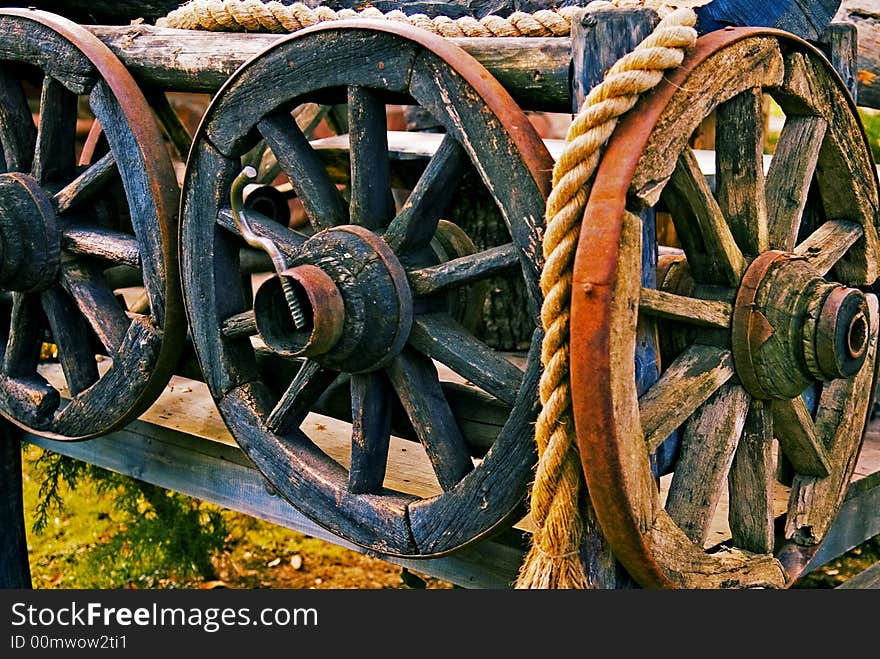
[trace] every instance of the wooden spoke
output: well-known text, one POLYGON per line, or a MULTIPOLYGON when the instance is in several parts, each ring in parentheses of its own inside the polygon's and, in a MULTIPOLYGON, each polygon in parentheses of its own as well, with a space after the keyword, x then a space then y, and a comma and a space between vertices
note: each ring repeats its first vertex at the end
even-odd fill
POLYGON ((114 155, 108 152, 53 196, 53 202, 58 213, 64 213, 82 203, 91 199, 118 175, 118 171, 114 155))
POLYGON ((773 431, 772 412, 769 402, 753 399, 746 419, 742 437, 736 450, 728 478, 729 500, 729 521, 734 545, 755 553, 772 553, 774 543, 773 481, 774 473, 772 449, 773 431))
POLYGON ((809 116, 789 116, 786 120, 779 137, 774 155, 767 174, 766 195, 771 248, 789 250, 794 247, 820 151, 827 127, 827 121, 821 117, 809 116))
POLYGON ((76 307, 64 291, 58 287, 52 287, 41 293, 41 300, 52 334, 53 339, 58 348, 59 358, 71 396, 75 396, 97 382, 99 375, 90 329, 76 307))
POLYGON ((427 296, 453 288, 463 286, 493 276, 510 273, 519 268, 519 251, 514 244, 507 244, 450 260, 438 265, 410 271, 408 277, 412 291, 415 296, 427 296))
POLYGON ((816 425, 801 396, 791 400, 773 400, 773 417, 774 431, 782 451, 797 473, 823 477, 828 475, 830 467, 828 454, 817 431, 816 425))
POLYGON ((171 104, 165 92, 159 89, 154 88, 145 90, 145 96, 157 119, 164 133, 180 159, 185 161, 192 146, 192 138, 177 112, 171 104))
POLYGON ((117 265, 123 265, 140 270, 141 264, 140 251, 137 239, 132 235, 98 227, 76 226, 69 226, 64 229, 62 235, 62 248, 71 253, 96 257, 117 265))
POLYGON ((130 323, 122 306, 104 280, 100 269, 86 261, 74 261, 62 265, 62 285, 75 302, 81 313, 94 331, 110 355, 115 356, 127 333, 130 323))
POLYGON ((750 397, 741 386, 729 383, 722 386, 688 421, 685 426, 679 455, 666 503, 667 512, 692 541, 701 546, 705 543, 710 524, 723 490, 734 455, 746 421, 750 397))
POLYGON ((264 118, 256 126, 275 156, 303 204, 305 212, 313 226, 316 230, 349 223, 349 213, 344 200, 326 172, 319 158, 292 116, 288 114, 276 114, 264 118))
POLYGON ((337 372, 322 367, 316 362, 307 359, 302 364, 297 374, 267 418, 266 427, 271 431, 278 434, 284 434, 298 427, 323 392, 330 386, 337 376, 337 372))
POLYGON ((36 144, 37 131, 26 98, 19 81, 2 68, 0 68, 0 114, 0 141, 5 162, 5 172, 30 172, 36 144))
POLYGON ((643 288, 640 295, 639 304, 640 311, 662 318, 700 326, 726 328, 730 327, 733 312, 731 304, 719 301, 701 299, 678 295, 650 288, 643 288))
POLYGON ((523 372, 507 360, 499 356, 490 348, 475 337, 446 313, 434 313, 417 316, 414 320, 409 343, 420 352, 447 366, 452 370, 508 405, 514 406, 523 377, 523 372))
POLYGON ((255 314, 253 310, 249 310, 232 316, 222 321, 221 326, 221 331, 225 337, 232 339, 247 336, 253 336, 258 334, 255 314))
POLYGON ((431 461, 441 487, 447 492, 474 468, 456 420, 442 391, 436 369, 430 359, 405 348, 391 363, 387 371, 394 389, 431 461))
POLYGON ((827 274, 831 269, 846 253, 864 233, 863 228, 857 223, 845 220, 829 220, 823 224, 806 239, 795 248, 795 253, 806 258, 818 271, 821 276, 827 274))
POLYGON ((351 191, 350 212, 351 222, 372 229, 386 227, 394 215, 395 206, 391 191, 387 135, 387 122, 385 104, 376 91, 357 86, 348 88, 348 111, 351 171, 351 191))
POLYGON ((41 184, 49 181, 68 180, 74 177, 76 123, 78 108, 78 97, 53 78, 46 76, 43 82, 36 148, 32 170, 34 176, 41 184))
POLYGON ((675 228, 687 257, 691 272, 697 282, 727 286, 737 286, 746 266, 743 255, 735 240, 720 208, 712 194, 708 184, 699 167, 696 157, 690 148, 686 148, 679 158, 673 174, 663 193, 663 197, 672 214, 675 228))
POLYGON ((639 411, 643 433, 649 452, 653 452, 677 428, 681 425, 706 401, 733 376, 734 372, 731 353, 727 350, 701 345, 692 345, 673 362, 654 385, 639 399, 639 411))
MULTIPOLYGON (((289 229, 269 218, 248 208, 245 212, 247 217, 248 223, 253 232, 259 236, 271 239, 287 259, 294 259, 299 253, 301 245, 306 241, 307 237, 300 233, 289 229)), ((216 222, 225 229, 240 236, 230 208, 224 208, 219 211, 216 222)))
POLYGON ((3 358, 2 370, 3 374, 14 378, 31 376, 36 373, 36 367, 38 362, 41 345, 42 324, 40 315, 38 298, 31 294, 14 292, 11 314, 9 333, 3 358))
POLYGON ((349 491, 356 494, 363 493, 374 493, 381 490, 385 476, 390 438, 391 415, 393 392, 385 374, 380 371, 364 374, 352 374, 351 379, 351 398, 352 432, 351 461, 349 473, 349 491))
POLYGON ((715 195, 722 213, 726 218, 736 242, 745 254, 756 255, 766 250, 769 242, 768 224, 764 185, 763 154, 764 137, 763 130, 763 96, 760 88, 754 88, 741 93, 716 108, 716 134, 715 138, 716 182, 715 195))
POLYGON ((399 213, 390 224, 385 235, 385 240, 394 251, 400 253, 426 245, 431 239, 436 231, 437 223, 457 189, 468 162, 467 154, 452 136, 446 135, 399 213))

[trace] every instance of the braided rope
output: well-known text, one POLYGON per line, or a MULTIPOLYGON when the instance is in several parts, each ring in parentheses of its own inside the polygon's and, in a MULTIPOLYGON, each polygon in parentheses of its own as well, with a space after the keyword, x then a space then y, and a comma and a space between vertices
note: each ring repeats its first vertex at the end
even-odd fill
POLYGON ((542 408, 537 420, 535 435, 539 459, 530 499, 531 513, 536 529, 516 584, 516 588, 590 588, 579 553, 584 534, 584 523, 580 507, 580 494, 585 490, 573 419, 569 372, 569 309, 572 285, 572 271, 581 222, 593 177, 601 157, 602 149, 614 130, 620 117, 634 106, 640 95, 655 87, 662 80, 665 70, 680 66, 686 49, 696 43, 695 14, 691 9, 679 9, 667 14, 649 36, 608 70, 602 83, 592 89, 568 130, 565 147, 553 170, 552 187, 545 214, 546 228, 543 243, 545 261, 540 280, 544 301, 540 313, 545 335, 542 345, 542 370, 539 391, 542 408))
POLYGON ((302 3, 287 5, 274 1, 264 3, 260 0, 192 0, 166 16, 161 25, 165 27, 219 31, 245 31, 283 33, 296 31, 320 22, 354 18, 384 19, 406 23, 444 37, 480 37, 565 36, 569 34, 571 17, 578 7, 570 7, 553 10, 540 10, 533 13, 515 12, 506 18, 491 15, 478 19, 467 17, 455 19, 445 16, 429 17, 423 14, 408 15, 399 10, 384 13, 372 6, 356 11, 352 9, 334 10, 325 6, 311 8, 302 3))
MULTIPOLYGON (((159 26, 194 30, 283 33, 296 31, 320 22, 356 18, 383 19, 406 23, 447 38, 472 37, 554 37, 569 36, 572 17, 580 7, 573 6, 550 10, 544 9, 529 13, 516 11, 505 17, 489 15, 479 19, 468 17, 453 19, 447 16, 428 17, 424 14, 406 14, 398 9, 385 13, 371 6, 360 10, 346 9, 336 10, 323 6, 312 8, 300 2, 288 5, 276 1, 264 2, 260 0, 191 0, 156 22, 159 26)), ((598 0, 589 5, 604 5, 616 7, 647 6, 662 12, 665 6, 662 0, 598 0)))

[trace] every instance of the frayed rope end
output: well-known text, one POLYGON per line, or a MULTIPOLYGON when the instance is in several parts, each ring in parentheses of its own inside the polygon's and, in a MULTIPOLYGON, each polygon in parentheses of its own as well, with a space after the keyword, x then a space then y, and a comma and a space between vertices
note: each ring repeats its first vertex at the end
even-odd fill
POLYGON ((526 556, 519 573, 518 578, 514 586, 517 589, 592 589, 586 574, 578 551, 556 556, 551 556, 539 548, 537 544, 533 544, 526 556))

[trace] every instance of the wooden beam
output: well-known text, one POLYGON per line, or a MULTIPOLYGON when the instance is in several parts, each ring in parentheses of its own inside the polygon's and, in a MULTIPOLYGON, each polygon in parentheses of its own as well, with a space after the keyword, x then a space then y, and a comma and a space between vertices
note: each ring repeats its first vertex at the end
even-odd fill
MULTIPOLYGON (((169 91, 214 93, 242 63, 287 35, 276 34, 191 31, 136 25, 132 26, 88 26, 89 30, 95 34, 118 56, 141 85, 169 91)), ((571 59, 570 40, 566 38, 469 38, 452 40, 483 64, 524 109, 564 112, 570 111, 569 66, 571 59)))
POLYGON ((31 588, 31 578, 29 566, 23 509, 21 453, 21 432, 14 426, 4 419, 0 421, 0 589, 23 588, 31 588))

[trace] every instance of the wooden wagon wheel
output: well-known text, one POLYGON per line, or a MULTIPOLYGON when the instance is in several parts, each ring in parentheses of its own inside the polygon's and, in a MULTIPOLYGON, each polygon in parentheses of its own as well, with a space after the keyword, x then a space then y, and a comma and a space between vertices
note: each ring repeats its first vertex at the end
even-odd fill
POLYGON ((178 189, 162 137, 136 84, 110 50, 86 30, 63 18, 39 10, 0 10, 0 169, 0 288, 11 293, 11 310, 0 369, 0 411, 15 423, 36 433, 60 439, 81 439, 103 434, 126 423, 148 407, 167 382, 183 342, 185 326, 176 261, 178 189), (89 166, 76 165, 75 128, 80 104, 85 102, 104 129, 109 151, 89 166), (138 314, 130 313, 104 278, 106 269, 122 265, 141 271, 149 305, 138 314), (60 374, 39 360, 42 341, 57 345, 60 374), (26 93, 27 85, 39 92, 39 108, 33 114, 26 93), (121 197, 124 208, 108 203, 108 197, 121 197), (114 186, 125 191, 123 195, 106 194, 114 186))
MULTIPOLYGON (((877 297, 867 292, 878 275, 877 186, 873 162, 851 98, 826 60, 809 45, 779 31, 728 29, 702 37, 685 62, 619 125, 602 160, 585 213, 575 266, 572 307, 572 394, 583 467, 600 524, 615 553, 637 580, 646 587, 783 587, 794 582, 818 548, 841 504, 858 455, 874 379, 878 316, 877 297), (662 206, 671 216, 684 253, 662 270, 656 287, 642 281, 642 220, 662 206), (717 111, 714 191, 687 142, 701 119, 717 111), (665 358, 659 379, 639 396, 634 371, 636 345, 657 333, 665 358), (768 93, 784 111, 785 122, 766 176, 763 154, 762 96, 768 93), (651 472, 651 453, 676 430, 682 442, 669 484, 651 472), (795 474, 786 502, 784 485, 774 482, 774 447, 793 465, 795 474), (713 516, 727 497, 727 529, 711 533, 713 516)), ((655 250, 655 236, 647 235, 645 243, 655 250)))
POLYGON ((502 526, 521 506, 535 460, 530 424, 535 420, 540 331, 519 367, 478 340, 452 316, 449 292, 499 273, 520 273, 532 293, 529 313, 538 328, 541 223, 552 162, 541 140, 505 90, 472 58, 452 44, 417 29, 387 22, 332 22, 281 40, 242 67, 216 96, 199 129, 184 184, 181 237, 185 305, 207 383, 233 436, 278 491, 315 522, 353 542, 390 555, 425 556, 447 553, 502 526), (309 236, 283 228, 252 212, 245 215, 254 232, 273 240, 290 266, 286 278, 293 284, 306 317, 306 328, 295 328, 278 276, 260 286, 253 304, 240 285, 240 254, 244 244, 230 204, 230 189, 242 168, 241 158, 261 137, 269 144, 303 202, 314 232, 309 236), (386 136, 386 103, 416 103, 431 113, 448 131, 404 205, 396 210, 391 194, 386 136), (467 237, 437 227, 445 206, 455 197, 459 177, 471 165, 477 169, 505 217, 512 237, 509 244, 467 256, 467 237), (350 131, 350 199, 343 198, 317 154, 294 124, 290 110, 308 101, 348 104, 350 131), (383 487, 396 408, 425 449, 438 485, 430 496, 383 487), (320 447, 313 425, 302 425, 305 416, 334 381, 350 391, 351 455, 337 461, 320 447), (483 451, 475 452, 450 396, 453 390, 487 414, 502 407, 504 424, 483 451), (296 374, 273 392, 271 376, 258 367, 260 340, 277 356, 301 360, 296 374), (450 383, 438 374, 438 362, 471 383, 450 383), (465 249, 458 258, 438 264, 437 245, 444 249, 465 249))

